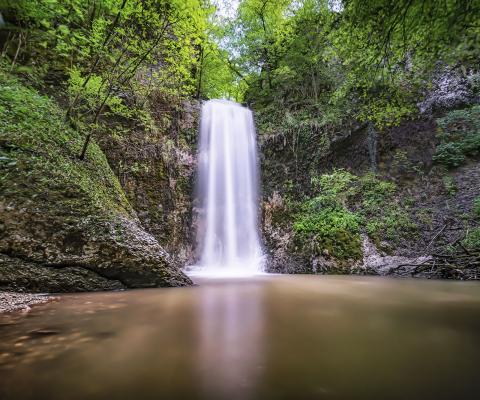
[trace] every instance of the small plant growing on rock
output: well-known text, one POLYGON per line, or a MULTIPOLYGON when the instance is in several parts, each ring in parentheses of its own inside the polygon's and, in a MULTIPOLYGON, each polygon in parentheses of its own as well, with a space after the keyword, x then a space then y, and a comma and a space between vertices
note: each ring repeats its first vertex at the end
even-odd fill
POLYGON ((468 232, 465 238, 462 242, 463 246, 468 250, 475 251, 479 251, 480 249, 480 228, 474 228, 468 232))
POLYGON ((295 244, 312 254, 331 254, 339 259, 358 258, 361 254, 359 228, 359 216, 343 208, 333 208, 329 207, 315 211, 308 207, 296 220, 294 224, 295 238, 295 244))
POLYGON ((439 135, 440 143, 437 147, 433 159, 436 163, 444 165, 449 168, 457 167, 463 164, 468 156, 477 155, 480 151, 480 106, 476 105, 468 109, 451 111, 446 116, 437 120, 437 124, 439 129, 439 135))
POLYGON ((465 156, 463 153, 461 146, 457 143, 443 143, 437 146, 435 155, 433 157, 434 162, 444 165, 448 168, 452 168, 457 167, 461 165, 465 162, 465 156))
POLYGON ((474 203, 473 210, 477 217, 480 218, 480 197, 477 197, 474 201, 474 203))
POLYGON ((450 196, 452 196, 457 192, 458 188, 457 188, 455 180, 450 176, 447 175, 442 178, 442 182, 446 193, 450 196))

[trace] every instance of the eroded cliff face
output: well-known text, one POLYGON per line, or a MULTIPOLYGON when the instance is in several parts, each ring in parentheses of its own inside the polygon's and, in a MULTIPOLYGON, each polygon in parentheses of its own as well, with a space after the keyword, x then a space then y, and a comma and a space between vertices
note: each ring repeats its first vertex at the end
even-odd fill
POLYGON ((187 285, 192 282, 180 271, 181 263, 161 246, 153 235, 147 233, 100 149, 95 143, 90 144, 85 161, 77 159, 84 137, 65 124, 63 113, 52 101, 7 76, 2 76, 0 96, 0 160, 2 172, 0 182, 0 290, 71 291, 187 285))
MULTIPOLYGON (((196 145, 200 104, 196 102, 178 102, 152 98, 156 128, 148 131, 132 129, 127 135, 99 135, 89 149, 86 160, 77 159, 83 136, 65 125, 62 112, 53 102, 8 77, 3 76, 0 100, 0 164, 2 171, 0 205, 0 289, 45 292, 78 291, 185 285, 191 282, 180 270, 183 266, 194 261, 194 222, 192 216, 196 160, 196 145)), ((307 273, 387 273, 395 266, 421 260, 451 243, 462 243, 462 235, 478 226, 474 215, 475 201, 480 195, 478 158, 473 157, 462 167, 451 170, 440 169, 433 161, 439 139, 434 117, 425 114, 421 119, 405 122, 397 127, 377 132, 367 124, 352 124, 326 136, 313 129, 306 138, 283 131, 267 132, 258 127, 263 189, 262 212, 262 230, 265 249, 269 257, 268 270, 274 272, 307 273), (341 201, 333 205, 342 211, 325 217, 352 217, 354 232, 340 228, 333 232, 326 247, 318 237, 300 239, 294 227, 303 206, 323 193, 316 184, 323 176, 339 169, 356 185, 342 188, 336 195, 341 201), (338 242, 342 252, 342 259, 337 258, 338 242), (362 198, 365 188, 372 193, 362 198), (367 176, 370 171, 376 172, 375 178, 367 176)), ((462 278, 461 272, 439 270, 437 276, 462 278)))
MULTIPOLYGON (((388 274, 400 265, 423 262, 434 252, 441 253, 449 243, 461 242, 463 235, 478 225, 473 209, 475 200, 480 194, 475 180, 478 176, 478 160, 474 157, 463 167, 451 171, 434 164, 434 156, 439 142, 437 125, 433 115, 425 115, 416 120, 406 121, 395 127, 376 132, 368 123, 345 126, 325 138, 321 132, 311 131, 307 139, 280 131, 266 135, 259 123, 259 143, 261 158, 263 193, 261 206, 263 243, 268 256, 267 271, 296 273, 388 274), (304 206, 310 200, 323 194, 315 182, 337 170, 344 171, 337 177, 348 176, 357 183, 337 193, 342 212, 321 216, 334 225, 339 218, 350 217, 358 227, 353 232, 341 226, 327 232, 327 246, 318 238, 302 239, 293 229, 304 206), (341 258, 336 252, 341 249, 341 258)), ((199 104, 186 103, 170 106, 158 101, 159 110, 170 117, 157 133, 133 132, 121 140, 106 138, 101 144, 143 226, 184 265, 194 261, 194 222, 192 216, 199 104)), ((462 278, 461 274, 452 270, 433 271, 430 276, 462 278)))
POLYGON ((126 195, 129 202, 135 210, 142 225, 170 254, 174 254, 180 264, 185 265, 193 261, 194 236, 195 230, 193 226, 192 215, 196 168, 196 147, 200 110, 200 101, 178 101, 157 97, 154 92, 150 100, 152 114, 155 118, 155 128, 148 132, 144 130, 134 130, 122 137, 104 136, 100 142, 102 148, 126 195))
POLYGON ((479 232, 480 214, 475 210, 480 200, 479 170, 478 127, 480 123, 473 108, 466 103, 464 111, 453 112, 452 126, 468 127, 457 131, 452 140, 461 140, 462 135, 469 135, 468 152, 461 166, 446 166, 434 161, 438 152, 440 130, 435 118, 447 115, 447 110, 402 123, 398 126, 373 133, 369 124, 347 127, 326 136, 314 131, 303 137, 282 134, 282 130, 264 135, 260 130, 264 194, 263 201, 263 235, 269 258, 268 269, 273 272, 367 274, 392 274, 467 279, 478 279, 477 259, 467 254, 478 254, 475 232, 479 232), (448 264, 434 257, 447 255, 453 260, 448 264), (455 263, 454 258, 459 256, 469 264, 455 263), (321 223, 329 218, 329 227, 321 223))

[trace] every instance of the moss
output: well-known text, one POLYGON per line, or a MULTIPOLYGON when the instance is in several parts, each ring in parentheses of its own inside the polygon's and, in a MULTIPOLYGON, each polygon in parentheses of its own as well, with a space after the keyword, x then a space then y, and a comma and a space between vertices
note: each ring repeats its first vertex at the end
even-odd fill
POLYGON ((416 213, 416 217, 420 223, 421 224, 426 226, 431 227, 434 222, 434 217, 435 213, 434 209, 428 208, 421 208, 423 209, 419 209, 416 213))
POLYGON ((371 173, 361 176, 357 176, 345 170, 336 170, 331 173, 312 178, 312 183, 315 191, 318 195, 305 201, 299 206, 300 211, 295 214, 293 226, 295 234, 295 245, 301 252, 310 255, 328 254, 339 260, 352 259, 358 259, 362 256, 360 233, 365 232, 375 241, 379 243, 383 240, 395 241, 405 235, 410 235, 415 232, 417 228, 407 212, 408 205, 399 203, 396 185, 392 182, 383 180, 371 173))
POLYGON ((86 208, 93 212, 97 210, 112 215, 119 212, 126 215, 131 214, 132 210, 124 194, 118 181, 112 172, 102 151, 93 141, 89 147, 86 160, 81 161, 77 158, 85 137, 79 132, 72 129, 65 121, 64 114, 52 100, 25 86, 8 74, 0 70, 0 161, 3 172, 0 178, 0 187, 3 197, 19 203, 27 203, 33 200, 43 200, 44 205, 68 215, 70 211, 86 208))
POLYGON ((306 251, 310 254, 323 254, 332 255, 339 260, 343 260, 351 258, 357 258, 361 256, 361 250, 359 230, 359 220, 358 215, 343 208, 328 208, 317 210, 309 209, 298 215, 294 223, 295 239, 295 245, 306 251))

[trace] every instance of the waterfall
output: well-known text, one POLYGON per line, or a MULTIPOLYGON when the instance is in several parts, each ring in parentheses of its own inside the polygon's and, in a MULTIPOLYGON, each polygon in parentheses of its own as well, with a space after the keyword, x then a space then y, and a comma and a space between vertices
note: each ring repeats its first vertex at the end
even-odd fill
POLYGON ((258 203, 258 168, 255 131, 252 112, 236 103, 223 100, 212 100, 205 103, 202 108, 198 160, 197 193, 197 241, 199 260, 194 270, 208 274, 244 274, 260 272, 262 267, 262 254, 257 225, 258 203))

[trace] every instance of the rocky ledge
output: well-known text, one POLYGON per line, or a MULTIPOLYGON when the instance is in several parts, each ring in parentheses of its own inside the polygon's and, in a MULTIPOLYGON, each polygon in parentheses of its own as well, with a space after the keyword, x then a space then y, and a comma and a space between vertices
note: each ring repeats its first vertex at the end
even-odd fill
POLYGON ((63 292, 103 290, 115 290, 129 288, 142 288, 168 286, 183 286, 191 283, 188 277, 182 273, 176 260, 165 251, 152 236, 143 230, 138 222, 118 216, 116 221, 102 221, 95 218, 86 218, 73 224, 65 224, 65 219, 48 217, 44 213, 33 220, 32 213, 18 213, 11 209, 2 213, 0 205, 0 213, 3 218, 5 231, 11 233, 4 236, 0 235, 0 290, 7 290, 50 293, 63 292))

